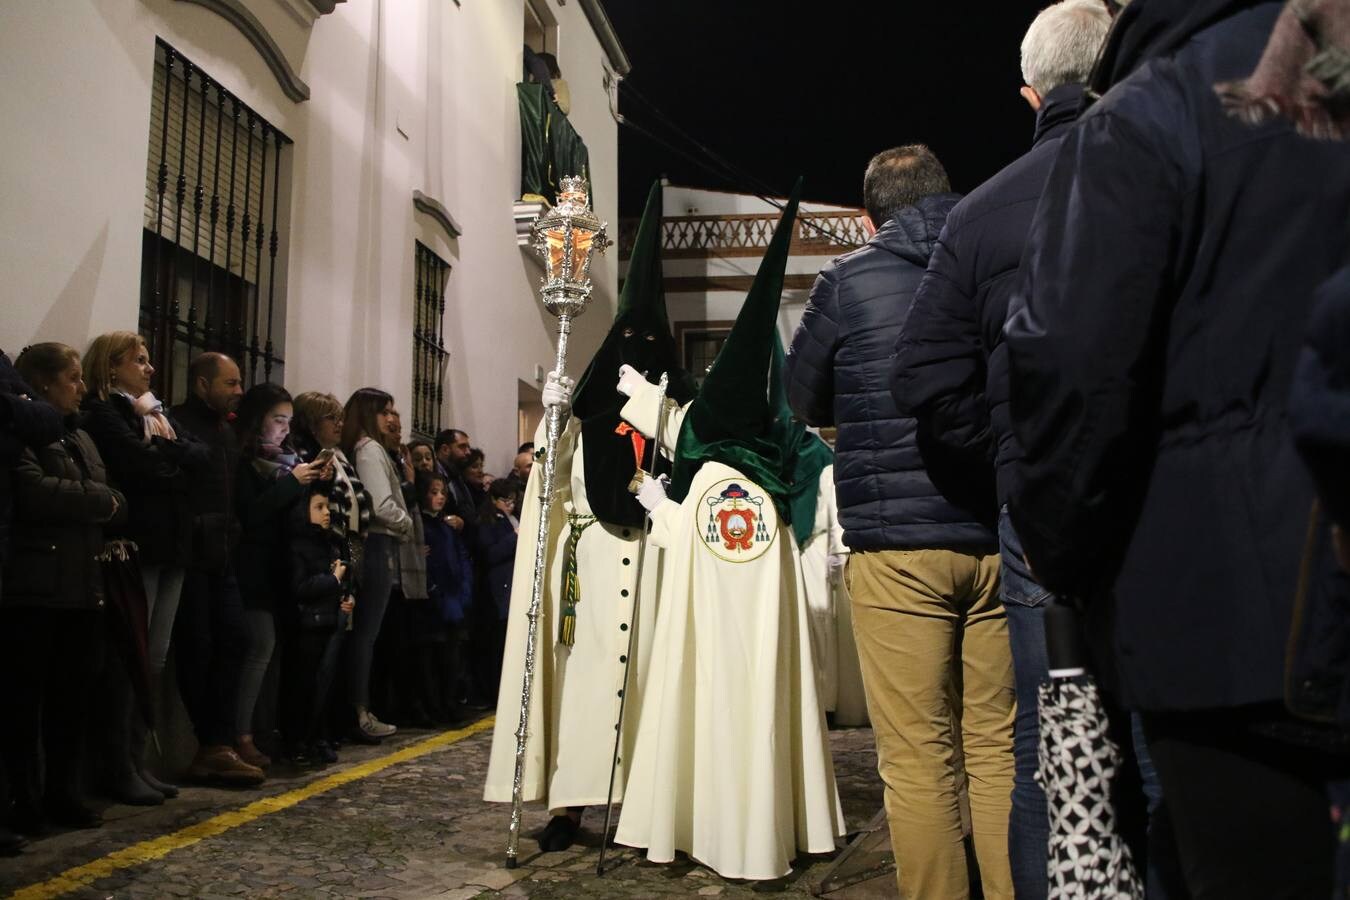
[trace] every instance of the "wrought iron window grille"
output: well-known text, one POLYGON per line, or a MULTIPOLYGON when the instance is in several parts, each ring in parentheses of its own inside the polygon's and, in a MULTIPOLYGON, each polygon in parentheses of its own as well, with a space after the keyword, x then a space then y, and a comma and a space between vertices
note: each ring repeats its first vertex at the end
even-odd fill
POLYGON ((157 39, 147 172, 139 324, 150 348, 158 395, 175 403, 187 394, 186 368, 194 355, 207 350, 225 353, 237 360, 247 384, 281 379, 284 364, 275 329, 284 314, 284 288, 278 289, 278 256, 287 239, 279 230, 279 208, 289 198, 289 184, 282 186, 282 154, 293 141, 168 43, 157 39))
POLYGON ((444 380, 449 354, 444 345, 444 314, 446 306, 445 290, 451 266, 421 242, 415 242, 415 311, 413 341, 413 433, 431 439, 441 430, 444 395, 444 380))

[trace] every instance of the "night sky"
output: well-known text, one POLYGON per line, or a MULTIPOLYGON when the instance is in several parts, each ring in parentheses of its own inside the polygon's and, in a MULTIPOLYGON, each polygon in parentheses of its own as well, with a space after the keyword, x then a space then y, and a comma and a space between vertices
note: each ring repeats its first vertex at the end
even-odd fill
POLYGON ((863 169, 872 153, 901 143, 922 142, 932 147, 947 168, 956 191, 968 191, 1029 148, 1035 117, 1020 96, 1019 44, 1031 20, 1050 0, 936 2, 909 0, 845 0, 799 6, 774 0, 687 0, 661 4, 650 0, 603 0, 634 69, 620 90, 622 114, 680 147, 700 156, 628 90, 630 86, 682 129, 745 173, 738 182, 709 172, 629 128, 619 126, 620 202, 622 215, 638 215, 650 182, 664 173, 677 184, 750 191, 753 177, 785 195, 797 174, 804 176, 804 197, 810 200, 860 206, 863 169), (791 7, 810 11, 805 17, 785 14, 791 7))

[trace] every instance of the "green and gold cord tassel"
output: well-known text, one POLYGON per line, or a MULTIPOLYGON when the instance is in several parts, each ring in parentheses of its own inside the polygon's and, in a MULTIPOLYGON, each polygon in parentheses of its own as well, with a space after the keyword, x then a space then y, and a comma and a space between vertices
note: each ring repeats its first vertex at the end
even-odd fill
POLYGON ((577 570, 576 549, 582 534, 597 519, 593 516, 568 515, 569 533, 564 552, 562 594, 562 614, 559 631, 559 643, 570 648, 574 645, 576 633, 576 608, 581 600, 580 584, 577 570))

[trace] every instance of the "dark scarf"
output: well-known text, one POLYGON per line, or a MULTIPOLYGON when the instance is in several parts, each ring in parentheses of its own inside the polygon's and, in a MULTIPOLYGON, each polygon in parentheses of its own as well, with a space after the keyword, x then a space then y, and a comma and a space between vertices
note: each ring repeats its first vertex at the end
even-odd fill
POLYGON ((1350 4, 1344 0, 1290 0, 1278 19, 1258 66, 1249 78, 1214 86, 1229 113, 1249 124, 1258 125, 1280 116, 1293 122, 1299 134, 1316 139, 1345 139, 1350 133, 1350 4))
POLYGON ((252 463, 256 471, 269 480, 276 481, 290 474, 293 469, 302 462, 299 456, 290 446, 279 446, 258 444, 256 448, 252 463))

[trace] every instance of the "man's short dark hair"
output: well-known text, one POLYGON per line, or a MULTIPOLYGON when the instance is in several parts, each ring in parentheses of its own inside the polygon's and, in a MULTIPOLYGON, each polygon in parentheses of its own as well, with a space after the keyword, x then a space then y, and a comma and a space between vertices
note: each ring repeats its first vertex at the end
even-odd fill
POLYGON ((222 361, 229 358, 218 352, 209 351, 200 354, 191 360, 188 370, 188 386, 195 386, 199 378, 203 378, 210 384, 219 374, 222 361))
POLYGON ((517 455, 528 452, 533 453, 535 449, 535 443, 532 441, 521 444, 518 448, 517 455))
POLYGON ((467 438, 467 434, 460 430, 451 428, 443 430, 437 434, 434 444, 434 452, 439 453, 440 447, 452 445, 462 436, 467 438))
POLYGON ((926 145, 912 144, 889 149, 875 155, 870 161, 865 172, 863 192, 865 208, 874 225, 879 229, 898 212, 916 203, 923 197, 950 191, 948 176, 942 164, 926 145))

